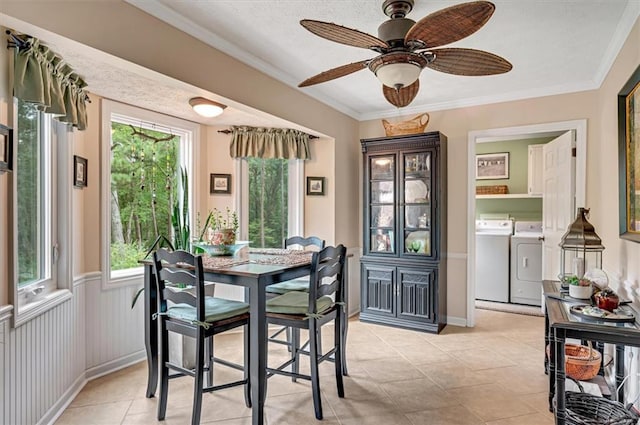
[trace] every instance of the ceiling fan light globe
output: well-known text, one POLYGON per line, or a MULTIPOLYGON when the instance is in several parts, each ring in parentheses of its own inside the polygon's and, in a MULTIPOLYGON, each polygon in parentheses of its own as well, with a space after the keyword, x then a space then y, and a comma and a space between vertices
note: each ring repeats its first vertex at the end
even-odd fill
POLYGON ((422 68, 416 64, 410 63, 390 63, 380 66, 376 71, 376 76, 382 84, 391 88, 397 89, 411 85, 418 79, 422 68))
POLYGON ((189 100, 189 103, 195 112, 200 115, 207 118, 212 118, 221 115, 226 107, 227 106, 201 97, 196 97, 189 100))

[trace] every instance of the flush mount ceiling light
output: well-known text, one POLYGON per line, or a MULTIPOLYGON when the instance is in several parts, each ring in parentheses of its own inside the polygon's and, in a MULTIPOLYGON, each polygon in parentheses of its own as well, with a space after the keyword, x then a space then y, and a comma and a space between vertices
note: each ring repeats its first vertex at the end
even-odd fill
POLYGON ((189 100, 189 103, 195 112, 204 117, 210 118, 215 117, 221 114, 226 107, 227 106, 207 99, 202 97, 194 97, 189 100))

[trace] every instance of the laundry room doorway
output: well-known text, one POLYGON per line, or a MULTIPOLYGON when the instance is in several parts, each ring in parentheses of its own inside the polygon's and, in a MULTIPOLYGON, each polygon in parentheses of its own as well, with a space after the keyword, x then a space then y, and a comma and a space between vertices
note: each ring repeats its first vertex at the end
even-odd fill
MULTIPOLYGON (((467 274, 467 316, 466 325, 471 328, 475 323, 476 277, 476 220, 480 218, 504 218, 506 210, 517 200, 518 212, 510 214, 519 220, 535 219, 550 223, 555 223, 558 230, 566 220, 565 214, 553 209, 543 211, 544 199, 544 192, 556 187, 564 169, 555 173, 547 169, 544 175, 556 177, 556 182, 542 181, 542 187, 538 192, 515 178, 509 181, 509 193, 490 195, 476 195, 477 178, 487 178, 479 175, 479 167, 492 166, 493 162, 479 163, 488 156, 485 155, 491 145, 500 151, 488 158, 495 162, 494 156, 510 158, 503 153, 513 150, 513 159, 517 160, 515 141, 525 145, 538 143, 546 145, 550 141, 563 134, 567 134, 571 138, 572 150, 574 155, 571 180, 575 182, 567 189, 572 193, 553 193, 554 201, 548 199, 551 205, 557 205, 558 196, 569 196, 572 200, 571 210, 584 205, 586 192, 586 120, 570 121, 474 131, 468 134, 468 173, 467 274), (554 220, 554 214, 564 215, 554 220), (543 219, 543 213, 548 215, 543 219)), ((509 166, 505 167, 496 176, 497 180, 481 180, 481 183, 504 186, 505 178, 509 179, 509 166), (503 175, 499 175, 503 171, 507 172, 503 175)), ((547 252, 547 266, 543 265, 545 279, 553 266, 553 252, 547 252)), ((524 166, 511 166, 514 174, 526 172, 526 161, 524 166)), ((553 161, 546 160, 547 167, 552 167, 553 161)), ((497 158, 499 170, 502 159, 497 158)), ((527 181, 531 183, 531 175, 527 181)))

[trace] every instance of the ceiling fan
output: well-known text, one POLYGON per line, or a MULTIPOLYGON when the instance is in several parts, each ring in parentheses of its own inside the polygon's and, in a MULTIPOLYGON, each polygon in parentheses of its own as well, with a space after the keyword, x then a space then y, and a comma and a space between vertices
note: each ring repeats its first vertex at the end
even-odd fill
POLYGON ((373 50, 380 54, 373 58, 336 67, 311 77, 299 84, 301 88, 332 80, 366 68, 373 72, 383 85, 383 93, 388 102, 397 107, 403 107, 409 105, 417 95, 419 88, 419 74, 424 67, 451 74, 467 76, 480 76, 506 73, 512 69, 512 64, 500 56, 481 50, 462 48, 436 48, 465 38, 478 30, 489 20, 495 9, 494 3, 486 1, 475 1, 452 6, 433 13, 416 22, 405 17, 413 8, 414 0, 385 0, 382 6, 384 12, 390 19, 382 23, 378 29, 378 37, 353 29, 332 23, 306 19, 300 21, 301 26, 321 37, 341 44, 373 50))

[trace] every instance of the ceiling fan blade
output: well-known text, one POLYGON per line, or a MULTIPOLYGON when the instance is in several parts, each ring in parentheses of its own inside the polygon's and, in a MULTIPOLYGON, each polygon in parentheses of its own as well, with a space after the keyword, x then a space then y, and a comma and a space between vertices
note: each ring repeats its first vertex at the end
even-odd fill
POLYGON ((415 40, 421 41, 429 48, 446 45, 462 39, 472 34, 481 28, 489 19, 492 15, 495 9, 493 3, 486 1, 476 1, 452 6, 435 12, 421 19, 410 28, 405 37, 405 43, 415 40))
POLYGON ((500 56, 484 51, 472 49, 458 48, 443 48, 430 51, 436 56, 434 60, 426 65, 427 67, 441 72, 458 75, 469 76, 480 76, 500 74, 508 72, 512 69, 512 64, 500 56))
POLYGON ((412 84, 397 90, 393 88, 383 85, 383 93, 388 102, 397 107, 403 107, 409 105, 413 100, 416 96, 419 90, 419 80, 417 80, 412 84))
POLYGON ((369 49, 374 47, 385 48, 390 47, 387 43, 372 35, 360 31, 335 24, 320 21, 304 19, 300 21, 300 24, 309 31, 323 38, 339 43, 351 46, 369 49))
POLYGON ((328 81, 347 75, 365 68, 370 60, 365 60, 340 66, 323 72, 307 79, 299 84, 298 87, 305 87, 328 81))

